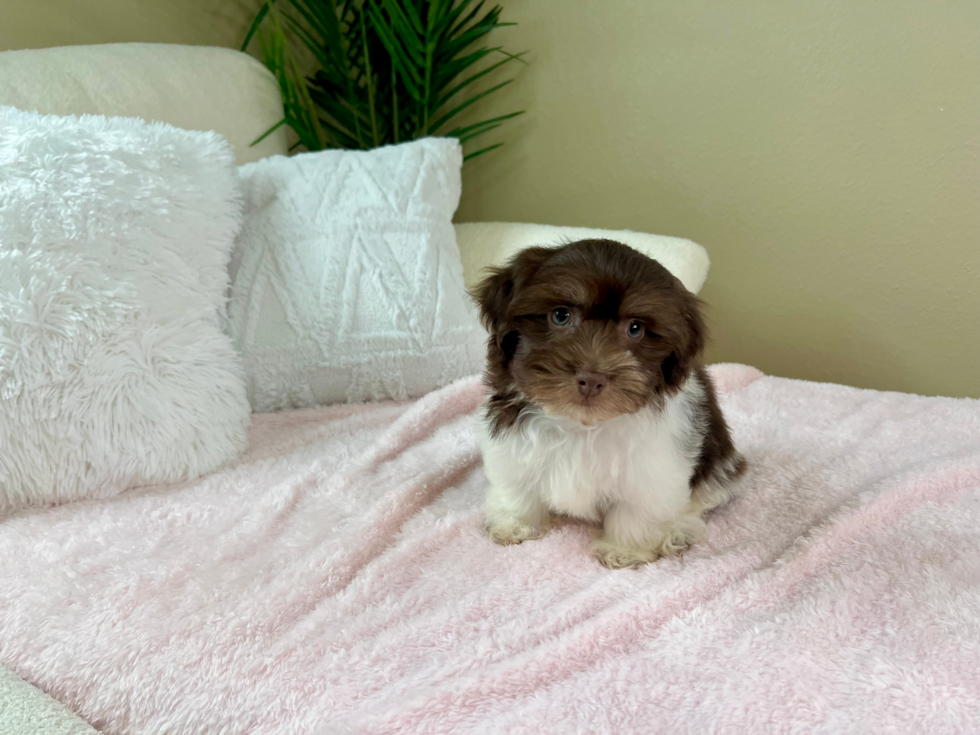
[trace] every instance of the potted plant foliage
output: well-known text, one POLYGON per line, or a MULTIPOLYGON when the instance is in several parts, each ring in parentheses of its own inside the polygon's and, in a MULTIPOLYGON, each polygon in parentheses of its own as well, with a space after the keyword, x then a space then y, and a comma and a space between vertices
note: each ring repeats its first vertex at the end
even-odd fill
MULTIPOLYGON (((295 145, 314 151, 330 147, 366 149, 432 135, 455 136, 464 144, 486 134, 524 111, 516 111, 460 126, 457 116, 512 82, 511 78, 486 87, 487 76, 504 65, 521 60, 524 53, 512 54, 488 43, 488 33, 514 23, 502 23, 500 6, 485 8, 483 0, 267 0, 253 21, 242 48, 257 39, 263 61, 276 76, 283 97, 285 117, 262 137, 287 124, 299 137, 295 145)), ((500 147, 503 143, 482 144, 467 145, 466 160, 500 147)))

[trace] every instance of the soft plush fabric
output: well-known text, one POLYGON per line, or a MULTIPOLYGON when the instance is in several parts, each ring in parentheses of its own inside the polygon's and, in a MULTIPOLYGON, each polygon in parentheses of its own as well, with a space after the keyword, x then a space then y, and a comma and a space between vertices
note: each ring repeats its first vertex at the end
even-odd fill
POLYGON ((0 512, 24 505, 109 496, 133 486, 188 479, 218 468, 244 449, 249 412, 240 360, 221 328, 228 283, 227 264, 242 212, 232 151, 217 134, 181 131, 166 125, 121 118, 44 116, 0 107, 0 512))
POLYGON ((460 197, 461 148, 455 138, 429 138, 368 151, 328 151, 268 159, 241 168, 245 197, 245 222, 232 264, 231 333, 244 356, 252 407, 259 412, 337 402, 416 397, 481 368, 486 338, 463 287, 459 254, 451 221, 460 197))
POLYGON ((0 104, 50 114, 92 114, 133 117, 168 123, 187 130, 215 130, 233 146, 239 165, 287 151, 286 128, 281 128, 253 147, 251 143, 283 118, 282 100, 276 79, 262 64, 249 55, 225 48, 145 43, 112 44, 35 49, 0 52, 0 104))
POLYGON ((689 240, 624 230, 607 230, 577 227, 565 227, 535 224, 491 222, 459 223, 455 227, 467 287, 472 287, 482 278, 486 267, 503 263, 524 248, 539 245, 550 246, 582 239, 611 239, 624 243, 657 260, 682 282, 692 293, 698 293, 706 279, 710 264, 707 252, 703 247, 689 240))
POLYGON ((95 735, 96 731, 59 702, 21 679, 10 671, 0 666, 0 735, 95 735))
POLYGON ((606 571, 589 556, 589 530, 573 522, 521 546, 498 547, 483 535, 481 504, 485 483, 473 431, 481 390, 477 377, 466 379, 411 404, 340 406, 254 417, 248 453, 236 466, 203 480, 50 509, 22 511, 0 524, 0 662, 61 700, 106 733, 323 733, 610 733, 974 733, 980 718, 980 402, 874 392, 763 376, 751 367, 728 365, 712 368, 737 443, 751 463, 743 497, 710 517, 707 538, 682 556, 634 570, 606 571))

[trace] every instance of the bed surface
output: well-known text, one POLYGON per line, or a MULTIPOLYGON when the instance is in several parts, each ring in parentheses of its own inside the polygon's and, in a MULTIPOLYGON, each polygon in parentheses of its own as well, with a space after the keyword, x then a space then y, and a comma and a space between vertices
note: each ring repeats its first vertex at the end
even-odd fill
POLYGON ((742 499, 712 515, 707 538, 683 556, 635 570, 606 571, 588 556, 588 529, 567 524, 538 541, 507 548, 495 546, 481 533, 484 480, 472 429, 482 394, 477 378, 467 379, 412 403, 333 407, 254 417, 248 455, 226 471, 191 483, 129 492, 114 499, 23 511, 0 520, 0 663, 61 701, 97 728, 109 733, 569 733, 585 722, 590 732, 974 732, 980 717, 980 401, 922 397, 772 378, 742 365, 711 368, 737 442, 752 464, 742 499))

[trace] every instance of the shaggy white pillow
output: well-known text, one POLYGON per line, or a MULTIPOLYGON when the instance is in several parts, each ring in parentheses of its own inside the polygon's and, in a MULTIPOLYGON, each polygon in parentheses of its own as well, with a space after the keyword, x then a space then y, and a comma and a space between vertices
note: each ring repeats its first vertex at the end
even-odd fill
POLYGON ((244 449, 249 415, 240 360, 222 327, 228 280, 226 268, 242 213, 233 152, 220 136, 123 118, 45 116, 0 106, 0 511, 35 504, 114 495, 129 487, 188 479, 217 468, 244 449))
POLYGON ((461 263, 452 222, 461 192, 461 149, 454 138, 428 138, 369 151, 329 151, 266 159, 240 168, 245 197, 245 222, 231 266, 232 293, 229 311, 231 334, 244 357, 250 401, 257 412, 327 403, 416 397, 482 368, 486 335, 464 290, 461 263))

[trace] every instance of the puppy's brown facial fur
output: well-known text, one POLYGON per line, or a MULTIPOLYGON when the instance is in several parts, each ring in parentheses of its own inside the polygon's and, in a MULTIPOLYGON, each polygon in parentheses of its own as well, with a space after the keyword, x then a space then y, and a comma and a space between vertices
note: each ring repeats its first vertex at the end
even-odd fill
POLYGON ((677 391, 697 365, 707 339, 698 299, 658 262, 622 244, 608 240, 585 240, 554 248, 533 248, 523 251, 505 267, 495 269, 473 292, 489 333, 487 381, 492 393, 488 413, 493 434, 514 425, 530 402, 548 413, 589 424, 637 411, 677 391))

